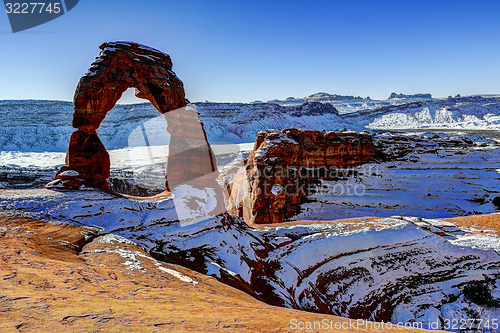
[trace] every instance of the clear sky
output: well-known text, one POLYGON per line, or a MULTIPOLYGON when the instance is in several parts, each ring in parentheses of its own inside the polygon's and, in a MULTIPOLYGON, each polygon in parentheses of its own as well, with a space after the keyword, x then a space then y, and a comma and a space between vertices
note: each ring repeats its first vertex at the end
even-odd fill
POLYGON ((482 1, 412 1, 408 0, 282 1, 162 0, 81 0, 74 9, 61 17, 33 29, 12 34, 5 11, 0 12, 0 99, 48 99, 71 100, 77 83, 99 52, 98 45, 107 40, 131 40, 159 49, 171 55, 176 73, 184 81, 187 97, 192 101, 234 101, 245 102, 290 97, 303 97, 319 91, 384 99, 393 91, 407 93, 428 92, 437 97, 459 94, 500 93, 500 0, 482 1))

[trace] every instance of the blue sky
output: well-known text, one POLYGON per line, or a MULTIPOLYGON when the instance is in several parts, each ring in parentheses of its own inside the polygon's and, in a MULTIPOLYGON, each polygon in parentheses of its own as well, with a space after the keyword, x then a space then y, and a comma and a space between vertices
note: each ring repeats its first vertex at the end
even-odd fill
MULTIPOLYGON (((385 99, 392 91, 408 93, 429 92, 438 97, 459 94, 500 93, 500 1, 374 1, 225 1, 81 0, 73 10, 55 20, 29 30, 12 34, 5 11, 0 14, 0 99, 50 99, 71 100, 77 83, 99 52, 98 46, 106 40, 131 40, 151 46, 170 54, 174 63, 174 70, 185 84, 187 97, 192 101, 234 101, 245 102, 292 96, 301 97, 320 91, 385 99)), ((123 101, 132 102, 130 95, 123 101)))

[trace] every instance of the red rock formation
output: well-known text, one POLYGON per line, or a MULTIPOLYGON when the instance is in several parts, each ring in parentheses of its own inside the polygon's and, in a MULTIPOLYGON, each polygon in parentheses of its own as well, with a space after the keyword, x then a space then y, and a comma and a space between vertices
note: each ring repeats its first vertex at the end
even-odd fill
POLYGON ((135 88, 137 97, 147 99, 161 113, 180 108, 186 105, 185 95, 182 81, 176 75, 172 70, 172 60, 167 54, 140 44, 129 42, 107 42, 100 46, 101 54, 96 58, 87 72, 80 80, 76 89, 74 99, 74 111, 73 127, 84 130, 93 130, 97 129, 108 111, 112 109, 123 93, 129 88, 135 88))
POLYGON ((173 177, 170 184, 212 173, 216 170, 215 162, 198 114, 195 109, 184 109, 187 103, 182 82, 172 70, 172 61, 168 55, 157 50, 136 43, 126 42, 107 42, 100 46, 101 52, 84 76, 79 81, 74 98, 74 106, 73 127, 78 129, 71 137, 65 166, 56 175, 58 182, 49 184, 48 187, 62 186, 69 187, 78 187, 82 185, 106 189, 108 185, 106 180, 110 175, 110 166, 109 155, 97 135, 96 130, 106 115, 114 106, 125 90, 132 87, 136 89, 136 96, 150 101, 160 113, 165 114, 173 109, 177 112, 166 118, 171 136, 170 155, 180 161, 168 165, 173 177))
POLYGON ((281 131, 268 130, 259 132, 254 148, 244 168, 240 170, 234 179, 229 191, 229 195, 226 199, 226 206, 229 212, 243 217, 248 223, 266 224, 271 223, 279 223, 292 216, 300 203, 306 198, 309 183, 318 179, 333 180, 338 176, 338 168, 358 166, 372 160, 377 153, 371 136, 357 133, 320 132, 311 130, 286 129, 281 131))
POLYGON ((99 188, 108 188, 108 184, 106 180, 110 175, 110 162, 109 155, 104 146, 98 137, 95 131, 86 132, 81 130, 77 130, 72 134, 66 158, 66 165, 58 171, 55 178, 64 180, 66 186, 74 187, 78 187, 84 184, 88 186, 99 188))

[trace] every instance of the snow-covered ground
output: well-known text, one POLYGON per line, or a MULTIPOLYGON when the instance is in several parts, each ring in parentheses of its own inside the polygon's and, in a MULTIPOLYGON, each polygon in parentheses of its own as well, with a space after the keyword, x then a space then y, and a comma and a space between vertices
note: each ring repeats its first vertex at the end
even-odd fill
MULTIPOLYGON (((168 145, 162 145, 158 146, 141 146, 124 148, 109 150, 112 167, 117 169, 128 168, 136 168, 151 164, 165 163, 168 156, 168 145)), ((44 169, 53 169, 63 166, 65 162, 66 153, 60 152, 34 152, 12 151, 0 151, 0 159, 3 167, 31 168, 44 169)), ((228 154, 232 156, 241 153, 249 152, 253 149, 254 143, 233 144, 215 144, 211 146, 217 156, 223 157, 228 154)))
MULTIPOLYGON (((168 145, 158 145, 156 146, 134 146, 109 150, 111 166, 111 177, 126 179, 146 189, 157 190, 163 190, 165 185, 165 174, 168 155, 168 145)), ((66 153, 60 152, 35 152, 13 151, 0 151, 0 188, 40 188, 53 179, 55 172, 65 164, 66 153)), ((243 143, 237 144, 227 143, 225 144, 215 144, 211 145, 216 157, 218 167, 221 172, 227 164, 240 157, 247 156, 253 148, 254 143, 243 143)))
MULTIPOLYGON (((261 129, 294 127, 327 130, 343 128, 364 129, 423 129, 427 127, 442 128, 446 131, 465 128, 495 129, 500 127, 500 96, 479 96, 437 99, 420 96, 398 96, 382 101, 346 96, 315 94, 307 98, 254 104, 231 103, 197 103, 197 109, 217 157, 219 171, 239 157, 245 157, 252 148, 256 133, 261 129), (338 112, 339 103, 343 103, 344 111, 338 112)), ((439 217, 495 211, 491 200, 498 195, 500 160, 498 149, 461 150, 452 148, 433 152, 419 151, 402 161, 361 167, 376 167, 377 172, 368 177, 346 179, 333 183, 323 182, 317 193, 310 195, 310 202, 304 204, 301 211, 294 219, 304 220, 331 219, 355 216, 387 216, 399 214, 439 217)), ((13 188, 40 188, 53 177, 55 171, 63 165, 70 135, 75 129, 71 127, 72 103, 52 101, 0 101, 0 187, 13 188)), ((169 139, 164 118, 149 104, 117 105, 109 114, 97 132, 110 153, 112 177, 134 180, 142 187, 159 190, 163 188, 169 139)), ((470 136, 475 141, 485 141, 478 136, 470 136)))
MULTIPOLYGON (((443 147, 431 144, 416 150, 403 158, 388 162, 367 164, 352 169, 358 173, 335 181, 323 181, 315 186, 300 211, 292 220, 329 220, 362 216, 375 216, 411 215, 429 218, 458 216, 492 212, 496 209, 492 202, 495 197, 500 195, 500 147, 493 141, 470 135, 466 139, 476 141, 469 148, 459 147, 443 147)), ((161 191, 164 187, 164 177, 168 152, 168 144, 158 146, 142 146, 109 150, 113 177, 132 180, 143 188, 161 191)), ((22 179, 28 175, 38 175, 42 179, 34 186, 32 177, 27 178, 25 186, 20 179, 10 184, 7 179, 0 183, 4 188, 39 188, 52 179, 56 170, 64 165, 65 153, 55 152, 36 153, 38 152, 0 152, 0 158, 3 164, 0 168, 0 175, 10 174, 10 179, 16 179, 16 173, 22 179)), ((212 146, 216 156, 218 167, 221 172, 238 158, 246 157, 253 148, 253 142, 243 144, 220 144, 212 146)), ((460 136, 431 134, 444 143, 460 136)), ((425 134, 418 137, 430 137, 425 134)))
POLYGON ((420 216, 428 218, 459 216, 494 212, 496 208, 491 201, 500 194, 500 145, 490 144, 473 148, 428 146, 424 149, 419 149, 401 159, 384 163, 373 163, 354 168, 357 173, 335 181, 321 181, 308 198, 308 202, 302 205, 300 213, 292 219, 297 220, 332 220, 346 217, 407 215, 420 216))
MULTIPOLYGON (((473 320, 477 318, 489 321, 500 318, 500 256, 497 251, 500 238, 494 231, 481 231, 458 227, 454 224, 438 220, 397 217, 366 221, 269 227, 261 230, 251 228, 238 218, 225 214, 187 224, 178 221, 178 211, 174 200, 136 201, 114 196, 100 191, 88 189, 82 191, 18 190, 0 191, 0 210, 9 213, 96 228, 105 233, 114 233, 133 241, 150 250, 152 255, 162 260, 192 268, 250 292, 259 298, 276 305, 349 317, 398 323, 419 323, 427 329, 430 319, 440 330, 446 320, 473 320)), ((486 330, 484 324, 478 332, 494 332, 499 330, 486 330)), ((471 321, 476 327, 480 323, 471 321)))
POLYGON ((415 102, 396 106, 384 107, 368 111, 363 111, 351 113, 346 117, 360 122, 369 129, 387 130, 410 129, 489 129, 496 130, 500 129, 500 96, 471 96, 467 97, 450 98, 438 100, 415 102))
POLYGON ((38 169, 53 169, 61 166, 65 164, 65 159, 66 153, 58 152, 35 152, 13 151, 0 151, 0 159, 2 168, 15 168, 38 169))
MULTIPOLYGON (((253 142, 258 131, 269 128, 280 129, 291 127, 321 130, 349 129, 361 130, 430 129, 481 129, 500 130, 500 96, 474 96, 440 99, 429 99, 418 97, 393 98, 381 101, 346 96, 324 98, 320 97, 297 99, 296 103, 281 101, 274 103, 195 103, 211 143, 224 142, 238 143, 253 142)), ((74 129, 71 125, 73 106, 71 102, 49 101, 0 101, 0 151, 45 152, 43 151, 62 152, 66 151, 70 136, 74 129)), ((142 104, 118 105, 108 113, 97 133, 108 150, 139 146, 147 144, 154 146, 168 144, 168 136, 165 119, 148 103, 142 104)))

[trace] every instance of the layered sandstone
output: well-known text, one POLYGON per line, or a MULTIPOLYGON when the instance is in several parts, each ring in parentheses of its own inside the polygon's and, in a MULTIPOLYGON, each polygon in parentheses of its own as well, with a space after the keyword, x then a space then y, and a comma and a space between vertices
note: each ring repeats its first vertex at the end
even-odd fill
POLYGON ((338 169, 358 166, 373 160, 377 153, 375 145, 371 136, 359 133, 323 132, 311 130, 286 129, 281 131, 269 130, 259 132, 254 148, 245 165, 237 174, 228 189, 229 194, 226 199, 226 204, 230 213, 241 216, 249 223, 264 224, 282 222, 293 215, 298 206, 305 198, 309 189, 308 185, 320 179, 335 180, 347 171, 338 169))
POLYGON ((127 42, 107 42, 100 45, 101 52, 89 69, 80 80, 76 89, 74 99, 74 114, 73 127, 89 132, 97 129, 108 111, 112 109, 123 93, 129 88, 135 88, 137 97, 147 99, 162 114, 186 105, 183 83, 172 70, 173 65, 170 56, 160 51, 137 43, 127 42))

